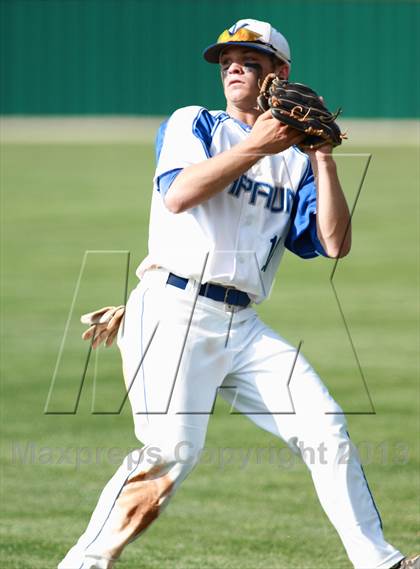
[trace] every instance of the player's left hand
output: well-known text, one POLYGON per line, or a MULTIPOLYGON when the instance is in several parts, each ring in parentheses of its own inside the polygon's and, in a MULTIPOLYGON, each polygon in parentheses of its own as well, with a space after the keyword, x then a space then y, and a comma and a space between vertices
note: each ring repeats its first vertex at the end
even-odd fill
POLYGON ((117 307, 111 306, 104 307, 93 312, 85 314, 81 316, 81 322, 91 326, 83 333, 82 338, 85 340, 91 340, 91 344, 93 349, 97 348, 100 344, 104 342, 106 347, 111 346, 116 336, 123 317, 125 312, 125 305, 121 305, 117 307))

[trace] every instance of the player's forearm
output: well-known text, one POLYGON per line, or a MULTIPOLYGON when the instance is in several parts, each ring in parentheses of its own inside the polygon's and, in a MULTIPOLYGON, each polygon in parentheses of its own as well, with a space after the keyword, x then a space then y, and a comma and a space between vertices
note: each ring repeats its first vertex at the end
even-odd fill
POLYGON ((335 258, 344 256, 349 253, 351 246, 351 230, 350 215, 346 200, 338 177, 336 164, 331 156, 324 156, 317 159, 311 155, 311 161, 316 181, 317 191, 317 234, 328 256, 335 258))
POLYGON ((262 156, 254 151, 251 145, 246 141, 228 150, 200 163, 188 167, 181 171, 169 189, 165 197, 165 203, 169 210, 175 213, 180 213, 198 205, 214 196, 220 192, 256 163, 262 156))

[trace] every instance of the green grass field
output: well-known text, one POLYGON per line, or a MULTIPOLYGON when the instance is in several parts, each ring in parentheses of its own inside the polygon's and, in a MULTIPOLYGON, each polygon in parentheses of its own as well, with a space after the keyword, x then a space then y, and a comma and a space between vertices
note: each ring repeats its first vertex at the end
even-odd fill
MULTIPOLYGON (((1 182, 3 201, 2 477, 2 569, 52 569, 83 530, 102 487, 128 450, 137 447, 128 408, 120 415, 91 414, 94 385, 94 410, 112 410, 123 393, 118 350, 100 350, 96 376, 90 365, 77 414, 44 414, 44 409, 85 251, 131 251, 130 288, 135 284, 135 265, 146 252, 148 216, 154 160, 152 146, 120 144, 3 145, 1 157, 1 182)), ((417 282, 418 260, 418 155, 416 147, 347 148, 340 152, 372 153, 373 157, 354 216, 354 242, 351 256, 339 262, 334 280, 374 407, 374 414, 328 279, 334 263, 324 259, 305 261, 286 255, 270 299, 259 310, 266 321, 295 345, 303 340, 303 351, 347 412, 352 439, 359 445, 369 482, 383 519, 386 538, 407 554, 414 552, 419 541, 419 427, 417 282)), ((225 405, 219 402, 208 433, 206 458, 183 485, 158 523, 126 551, 118 567, 145 569, 344 569, 350 567, 339 539, 317 502, 308 471, 286 453, 284 444, 255 427, 243 417, 230 415, 225 405), (213 458, 227 447, 235 449, 229 465, 213 458), (244 467, 240 457, 251 448, 249 464, 244 467)), ((79 314, 107 303, 120 303, 124 294, 125 254, 88 253, 58 371, 49 409, 72 411, 88 347, 79 339, 83 328, 78 322, 79 314)), ((349 202, 354 201, 366 157, 337 157, 349 202)))

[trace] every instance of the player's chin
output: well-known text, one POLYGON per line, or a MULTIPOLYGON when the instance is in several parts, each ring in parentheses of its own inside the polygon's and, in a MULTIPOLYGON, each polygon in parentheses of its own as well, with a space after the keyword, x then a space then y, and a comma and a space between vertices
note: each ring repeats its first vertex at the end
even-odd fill
POLYGON ((234 85, 226 89, 225 92, 226 99, 234 103, 241 103, 241 102, 245 103, 250 101, 255 102, 259 93, 247 88, 242 88, 239 86, 234 85))

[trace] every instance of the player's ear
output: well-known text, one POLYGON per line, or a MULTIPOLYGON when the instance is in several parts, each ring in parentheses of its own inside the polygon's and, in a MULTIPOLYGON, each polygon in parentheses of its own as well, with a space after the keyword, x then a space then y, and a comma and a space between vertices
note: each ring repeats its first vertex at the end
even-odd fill
POLYGON ((272 70, 276 75, 282 79, 283 79, 287 80, 289 76, 289 66, 273 55, 271 55, 272 70))
POLYGON ((283 79, 287 80, 289 76, 289 67, 287 64, 283 64, 279 63, 281 64, 276 64, 276 69, 275 71, 276 75, 282 79, 283 79))

